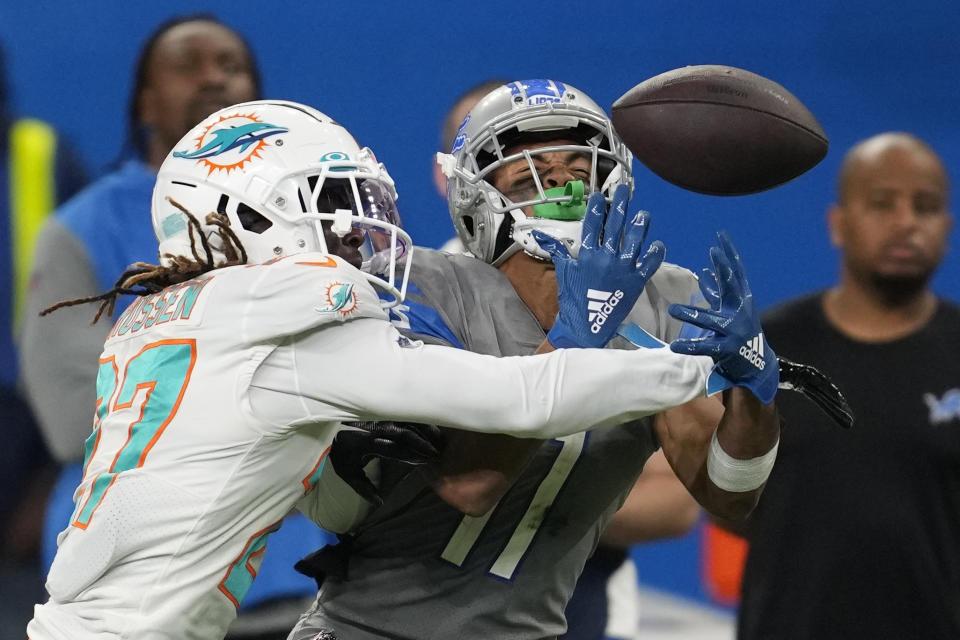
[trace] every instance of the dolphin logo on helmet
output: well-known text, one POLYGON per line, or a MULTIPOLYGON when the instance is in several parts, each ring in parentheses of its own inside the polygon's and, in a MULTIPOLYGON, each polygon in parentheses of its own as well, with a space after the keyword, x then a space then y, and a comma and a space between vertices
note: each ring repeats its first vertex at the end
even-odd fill
MULTIPOLYGON (((167 267, 179 258, 194 259, 194 236, 183 209, 198 219, 206 243, 217 262, 227 260, 220 226, 201 217, 214 211, 235 241, 239 241, 250 265, 305 252, 329 252, 327 233, 341 237, 359 231, 364 243, 357 249, 362 259, 361 270, 372 284, 388 294, 380 302, 387 308, 403 299, 411 261, 403 258, 413 250, 410 236, 401 228, 393 180, 368 148, 361 148, 349 132, 324 114, 303 104, 276 100, 263 100, 236 105, 214 113, 187 133, 159 168, 152 204, 152 216, 162 264, 167 267), (290 134, 268 143, 266 139, 286 132, 290 134)), ((328 302, 340 312, 351 307, 347 290, 328 302)))
POLYGON ((199 149, 192 151, 174 151, 173 156, 178 158, 193 159, 207 158, 219 155, 238 147, 241 153, 245 152, 249 146, 268 137, 287 132, 289 129, 262 122, 253 122, 249 124, 230 128, 215 130, 209 133, 213 139, 199 149))

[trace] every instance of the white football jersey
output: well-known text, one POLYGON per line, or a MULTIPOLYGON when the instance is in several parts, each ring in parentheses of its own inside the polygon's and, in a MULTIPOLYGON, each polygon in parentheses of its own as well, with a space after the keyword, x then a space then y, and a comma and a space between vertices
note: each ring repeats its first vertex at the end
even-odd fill
POLYGON ((47 580, 50 602, 39 607, 29 629, 30 638, 130 637, 221 638, 255 577, 269 534, 278 529, 293 503, 311 489, 335 431, 335 420, 296 425, 271 423, 254 410, 250 389, 253 374, 266 357, 291 336, 363 315, 383 318, 375 293, 359 272, 326 255, 306 254, 263 265, 222 269, 135 301, 120 317, 108 337, 100 361, 94 430, 86 444, 83 480, 75 495, 76 506, 69 525, 59 538, 58 551, 47 580))
POLYGON ((572 349, 529 358, 495 358, 406 340, 387 322, 374 290, 362 273, 335 257, 314 253, 291 256, 270 263, 224 268, 134 301, 113 326, 100 359, 94 431, 87 441, 83 476, 69 526, 62 533, 47 583, 49 602, 37 606, 27 633, 32 640, 105 638, 156 639, 222 638, 255 576, 269 536, 316 482, 340 420, 381 418, 433 423, 533 437, 555 437, 581 431, 584 424, 611 425, 679 405, 703 393, 712 364, 709 358, 681 356, 666 349, 626 351, 572 349))

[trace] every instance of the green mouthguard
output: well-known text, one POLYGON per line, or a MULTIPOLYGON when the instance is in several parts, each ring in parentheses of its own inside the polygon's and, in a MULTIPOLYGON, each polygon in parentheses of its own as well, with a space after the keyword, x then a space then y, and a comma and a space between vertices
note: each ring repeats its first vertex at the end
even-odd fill
POLYGON ((582 220, 586 210, 586 203, 583 198, 585 189, 583 181, 568 181, 565 186, 548 189, 543 192, 548 198, 552 197, 567 196, 571 198, 568 202, 550 202, 533 205, 533 212, 535 217, 558 220, 582 220))

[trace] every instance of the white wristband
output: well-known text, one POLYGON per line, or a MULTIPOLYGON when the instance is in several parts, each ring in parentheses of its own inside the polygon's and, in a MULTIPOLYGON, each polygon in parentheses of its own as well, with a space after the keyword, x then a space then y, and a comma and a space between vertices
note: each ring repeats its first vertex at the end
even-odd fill
POLYGON ((764 484, 769 476, 775 461, 780 440, 764 455, 749 459, 741 459, 733 458, 724 451, 718 440, 717 432, 714 430, 707 459, 707 469, 710 480, 719 488, 731 492, 745 492, 755 490, 764 484))

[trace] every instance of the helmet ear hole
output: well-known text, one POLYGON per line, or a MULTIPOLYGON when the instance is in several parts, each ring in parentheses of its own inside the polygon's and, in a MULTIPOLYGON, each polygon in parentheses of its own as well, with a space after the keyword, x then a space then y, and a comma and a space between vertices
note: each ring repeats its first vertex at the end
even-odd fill
POLYGON ((510 246, 513 242, 512 236, 513 232, 513 217, 507 214, 498 229, 493 254, 491 261, 493 261, 500 257, 510 246))
POLYGON ((466 215, 462 217, 463 225, 466 231, 471 237, 475 235, 475 231, 474 220, 473 216, 466 215))
POLYGON ((251 207, 242 202, 237 205, 237 216, 243 229, 252 233, 261 234, 267 230, 274 224, 268 219, 251 207))

